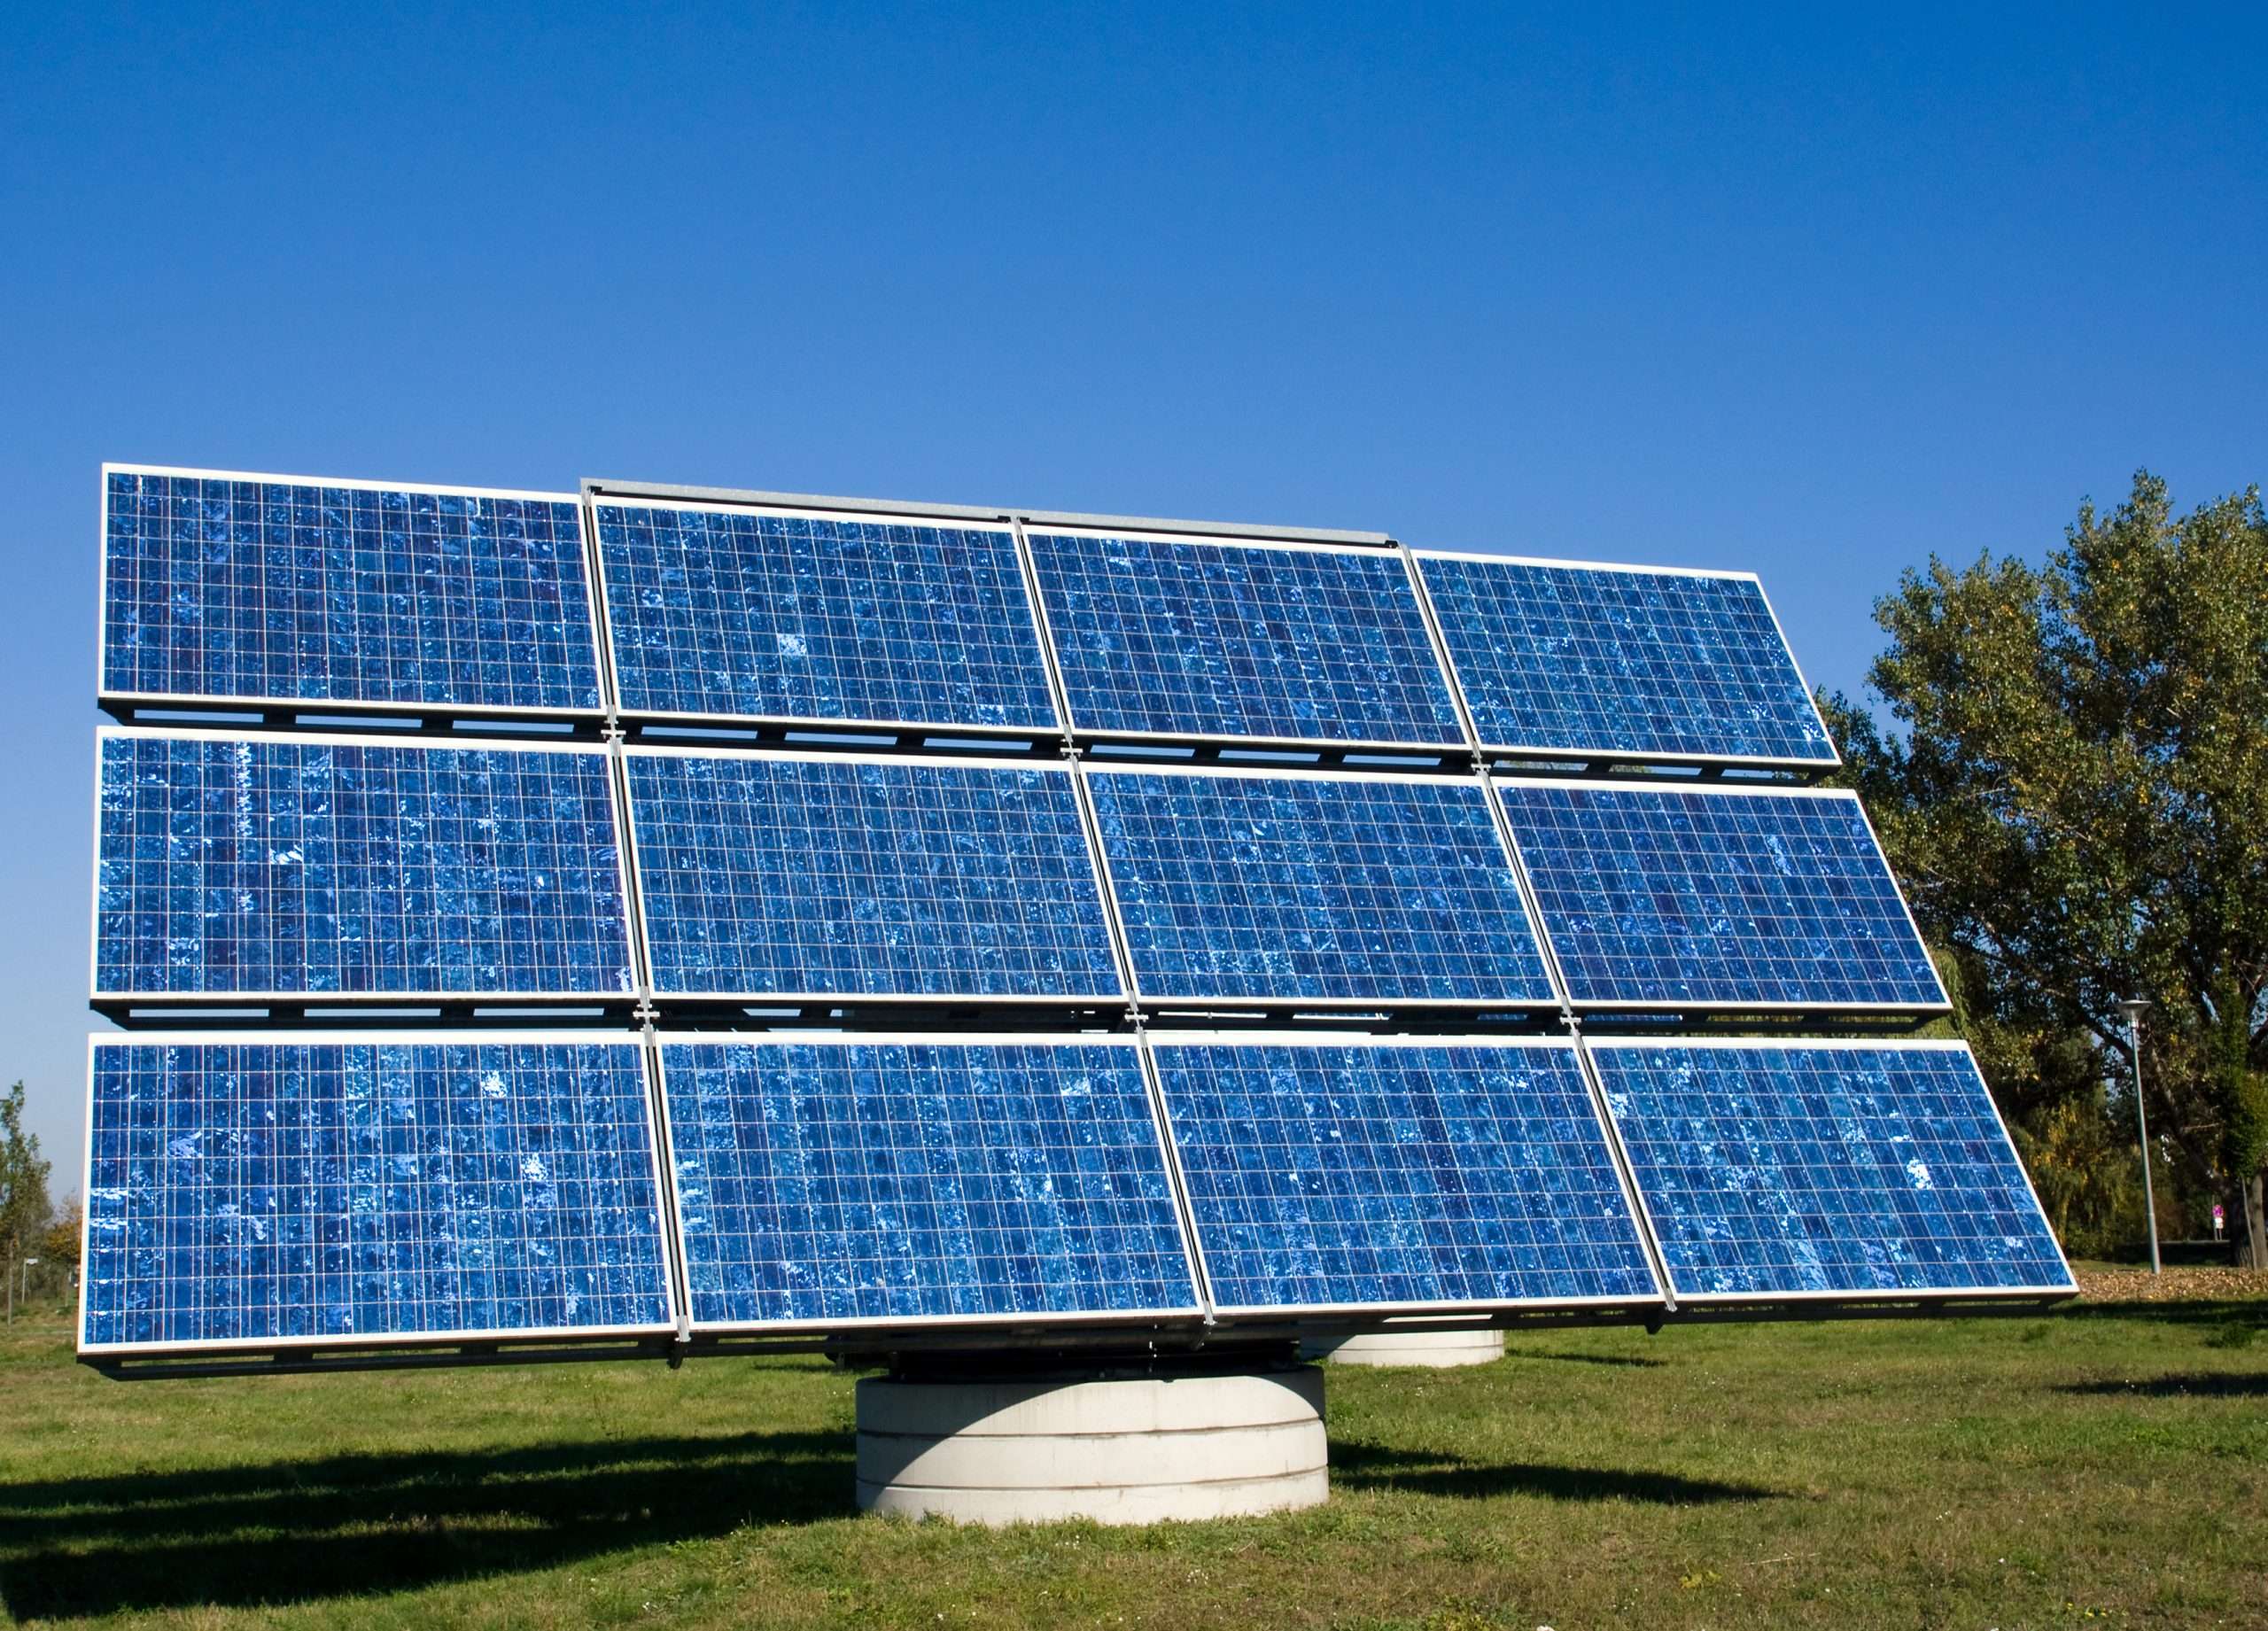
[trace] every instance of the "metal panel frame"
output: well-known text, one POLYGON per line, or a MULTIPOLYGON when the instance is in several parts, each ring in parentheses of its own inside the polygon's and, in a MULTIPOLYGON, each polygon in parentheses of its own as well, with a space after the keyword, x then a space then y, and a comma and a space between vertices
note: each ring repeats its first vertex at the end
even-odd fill
MULTIPOLYGON (((598 534, 597 510, 601 504, 702 514, 753 513, 843 524, 870 524, 901 526, 927 522, 953 530, 999 532, 1014 552, 1014 529, 1005 518, 938 515, 927 511, 894 511, 888 509, 816 508, 803 503, 705 501, 679 497, 633 497, 601 491, 586 481, 581 496, 587 511, 592 569, 600 597, 609 594, 602 543, 598 534)), ((621 718, 643 724, 666 722, 697 729, 703 721, 833 734, 915 733, 938 736, 1005 737, 1014 740, 1057 734, 1059 725, 1036 720, 1029 724, 966 724, 945 720, 882 719, 856 715, 833 716, 692 712, 623 705, 610 616, 606 629, 608 672, 613 677, 616 711, 621 718)), ((1033 653, 1044 678, 1047 640, 1025 585, 1026 610, 1032 619, 1033 653)))
MULTIPOLYGON (((1574 790, 1658 799, 1689 795, 1735 798, 1804 799, 1846 802, 1857 812, 1941 999, 1934 1004, 1824 1001, 1657 998, 1639 999, 1574 998, 1569 987, 1569 1006, 1573 1013, 1588 1015, 1634 1013, 1715 1013, 1872 1014, 1937 1016, 1952 1013, 1953 1006, 1899 882, 1857 792, 1842 788, 1765 783, 1600 781, 1596 780, 1490 776, 1489 785, 1516 839, 1519 827, 1503 795, 1506 787, 1574 790)), ((1549 926, 1539 923, 1537 932, 1549 937, 1549 926)), ((1552 966, 1559 967, 1555 945, 1552 966)))
MULTIPOLYGON (((654 1339, 675 1335, 680 1289, 672 1278, 660 1130, 652 1118, 653 1091, 641 1044, 636 1033, 563 1030, 493 1031, 392 1029, 308 1031, 277 1029, 238 1032, 146 1030, 89 1035, 80 1193, 90 1198, 94 1167, 94 1069, 97 1053, 105 1049, 162 1047, 457 1047, 594 1045, 629 1051, 638 1057, 641 1117, 646 1131, 662 1299, 671 1320, 652 1325, 449 1330, 445 1332, 233 1339, 214 1340, 89 1345, 86 1334, 91 1298, 82 1293, 74 1328, 76 1355, 83 1362, 98 1363, 173 1355, 276 1354, 349 1349, 371 1351, 443 1348, 463 1343, 493 1344, 546 1343, 626 1338, 654 1339)), ((92 1209, 82 1207, 81 1264, 85 1265, 92 1209)))
MULTIPOLYGON (((1274 1305, 1215 1304, 1222 1323, 1350 1317, 1368 1321, 1410 1316, 1545 1309, 1631 1309, 1665 1310, 1673 1306, 1647 1250, 1645 1214, 1617 1171, 1617 1188, 1628 1209, 1632 1242, 1654 1287, 1652 1295, 1274 1305)), ((1212 1045, 1252 1047, 1363 1048, 1398 1051, 1481 1048, 1564 1053, 1581 1080, 1582 1068, 1574 1038, 1564 1036, 1447 1035, 1413 1036, 1173 1029, 1161 1028, 1146 1032, 1145 1045, 1153 1050, 1212 1045)), ((1582 1092, 1599 1136, 1599 1150, 1612 1161, 1613 1137, 1585 1082, 1582 1092)), ((1158 1076, 1169 1110, 1171 1092, 1161 1068, 1158 1076)), ((1191 1227, 1197 1229, 1192 1198, 1191 1227)), ((1201 1234, 1192 1243, 1201 1254, 1201 1234)))
MULTIPOLYGON (((1184 1306, 1160 1309, 893 1316, 776 1321, 703 1322, 692 1317, 689 1262, 685 1293, 687 1328, 695 1340, 758 1332, 797 1333, 906 1331, 929 1332, 1006 1327, 1110 1327, 1202 1321, 1208 1313, 1196 1244, 1177 1205, 1173 1208, 1193 1301, 1184 1306)), ((670 1048, 708 1045, 746 1047, 928 1045, 967 1048, 1037 1046, 1060 1050, 1098 1046, 1126 1050, 1138 1074, 1142 1070, 1139 1039, 1129 1033, 1080 1033, 936 1031, 783 1031, 762 1035, 677 1031, 659 1033, 656 1043, 662 1074, 657 1094, 672 1149, 675 1149, 674 1120, 668 1096, 667 1054, 670 1048)), ((1171 1200, 1176 1154, 1152 1110, 1151 1130, 1171 1200)), ((683 1233, 683 1202, 673 1183, 668 1192, 680 1239, 683 1233)), ((1144 1109, 1150 1112, 1146 1079, 1144 1109)))
POLYGON ((1701 1049, 1785 1053, 1806 1052, 1887 1052, 1959 1053, 1967 1062, 1977 1093, 1991 1112, 2004 1146, 2024 1183, 2025 1192, 2067 1276, 2065 1284, 2026 1286, 1720 1293, 1677 1291, 1679 1304, 1705 1307, 1757 1303, 1870 1303, 1915 1299, 1953 1301, 2062 1298, 2078 1295, 2079 1288, 2024 1163, 1968 1042, 1953 1038, 1877 1038, 1839 1037, 1585 1037, 1584 1045, 1588 1049, 1627 1052, 1701 1049))
MULTIPOLYGON (((1538 557, 1485 552, 1412 548, 1410 554, 1418 569, 1414 573, 1432 610, 1431 588, 1424 583, 1423 562, 1433 560, 1535 567, 1559 570, 1746 581, 1754 585, 1827 747, 1829 757, 1806 758, 1784 756, 1663 752, 1638 749, 1493 742, 1483 737, 1480 743, 1487 754, 1543 759, 1577 759, 1608 764, 1734 766, 1818 774, 1840 767, 1843 760, 1760 577, 1755 572, 1538 557)), ((1443 624, 1443 656, 1458 697, 1480 735, 1447 643, 1443 624)))
POLYGON ((1202 533, 1220 537, 1392 547, 1394 539, 1383 532, 1139 516, 1046 509, 1009 505, 991 506, 900 501, 593 478, 585 478, 580 489, 598 498, 629 501, 672 501, 695 506, 783 507, 902 517, 923 516, 996 523, 1019 519, 1028 526, 1130 527, 1171 533, 1202 533))
MULTIPOLYGON (((1154 742, 1170 743, 1221 742, 1269 749, 1279 748, 1344 752, 1434 755, 1456 751, 1467 746, 1462 734, 1433 742, 1347 737, 1288 737, 1218 732, 1129 730, 1079 723, 1066 680, 1064 703, 1073 730, 1081 737, 1122 742, 1154 742)), ((1384 552, 1376 542, 1357 544, 1270 537, 1224 535, 1074 523, 1037 525, 1021 516, 1028 536, 1122 540, 1179 546, 1278 551, 1289 555, 1331 555, 1377 558, 1384 552)), ((1435 672, 1453 718, 1458 716, 1460 699, 1450 687, 1448 675, 1435 672)), ((1060 662, 1060 645, 1050 621, 1041 625, 1058 665, 1060 662)), ((1045 594, 1037 576, 1037 549, 1032 592, 1037 599, 1045 594)))
POLYGON ((107 462, 99 467, 98 561, 96 694, 99 703, 195 710, 236 707, 322 714, 374 713, 387 716, 484 718, 529 718, 543 720, 590 721, 604 714, 608 697, 601 666, 601 634, 586 541, 579 537, 575 556, 580 563, 593 665, 592 680, 598 700, 589 707, 487 703, 473 703, 409 702, 368 699, 113 690, 106 680, 108 531, 110 479, 114 474, 256 484, 562 504, 576 509, 578 533, 584 532, 582 512, 576 493, 240 471, 107 462))
MULTIPOLYGON (((686 991, 665 989, 656 982, 651 994, 657 1003, 780 1006, 850 1006, 889 1003, 935 1006, 991 1004, 1077 1008, 1123 1006, 1130 998, 1127 990, 1055 995, 1003 992, 909 993, 891 992, 758 992, 686 991)), ((964 757, 812 751, 730 746, 641 743, 625 744, 620 750, 625 765, 638 758, 726 758, 779 763, 842 764, 1019 773, 1034 772, 1064 775, 1074 801, 1077 796, 1072 763, 1063 758, 998 761, 964 757)), ((1110 895, 1093 844, 1086 840, 1082 821, 1082 835, 1103 918, 1104 946, 1110 947, 1110 895)), ((636 866, 638 842, 634 801, 625 798, 625 840, 636 866)), ((642 913, 644 868, 639 866, 642 913)))
MULTIPOLYGON (((1358 1012, 1418 1010, 1470 1012, 1478 1009, 1524 1011, 1562 1006, 1553 972, 1552 955, 1518 883, 1519 862, 1504 852, 1502 834, 1494 829, 1494 812, 1483 793, 1484 811, 1492 816, 1492 827, 1529 928, 1548 990, 1535 996, 1437 998, 1399 996, 1373 997, 1228 996, 1142 991, 1141 1002, 1153 1006, 1182 1010, 1192 1007, 1233 1011, 1263 1009, 1311 1011, 1340 1009, 1358 1012)), ((1195 778, 1231 778, 1267 781, 1310 781, 1464 787, 1472 784, 1470 778, 1436 773, 1285 766, 1262 766, 1087 760, 1081 767, 1087 777, 1119 775, 1171 775, 1195 778)), ((1103 835, 1098 820, 1096 837, 1099 848, 1103 835)))
POLYGON ((572 1006, 625 1003, 634 999, 637 969, 632 917, 634 911, 625 832, 613 832, 617 882, 622 906, 622 953, 632 983, 628 989, 599 991, 438 990, 400 991, 223 991, 159 992, 108 990, 99 987, 104 748, 110 741, 169 740, 269 746, 380 748, 421 752, 510 752, 579 754, 605 765, 609 750, 602 744, 550 738, 523 739, 515 737, 447 740, 330 732, 258 732, 220 727, 98 726, 97 729, 91 826, 89 1006, 120 1007, 225 1007, 269 1004, 331 1007, 384 1007, 438 1004, 572 1006))

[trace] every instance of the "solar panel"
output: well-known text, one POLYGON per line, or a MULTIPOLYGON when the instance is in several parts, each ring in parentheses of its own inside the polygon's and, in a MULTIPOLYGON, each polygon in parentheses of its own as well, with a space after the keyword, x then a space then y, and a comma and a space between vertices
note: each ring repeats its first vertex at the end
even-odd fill
POLYGON ((495 709, 540 714, 597 710, 602 704, 578 504, 559 495, 105 466, 100 685, 104 696, 167 700, 325 702, 398 708, 495 709))
POLYGON ((625 711, 793 721, 1006 727, 1051 732, 1060 728, 1012 531, 1002 526, 745 508, 602 503, 594 509, 618 698, 625 711))
POLYGON ((1833 765, 1837 757, 1757 579, 1752 575, 1527 561, 1511 557, 1419 552, 1420 569, 1466 703, 1484 745, 1498 750, 1595 753, 1612 757, 1833 765))
POLYGON ((441 748, 333 736, 243 737, 214 733, 107 731, 100 735, 93 989, 96 995, 618 995, 633 989, 626 916, 605 751, 523 744, 441 748))
POLYGON ((1221 542, 1151 535, 1034 531, 1027 535, 1075 726, 1099 732, 1462 747, 1463 732, 1400 554, 1384 549, 1221 542))
POLYGON ((1504 780, 1496 783, 1534 887, 1545 932, 1575 1004, 1628 1007, 1944 1008, 1947 1000, 1855 795, 1837 789, 1664 789, 1504 780))
POLYGON ((1549 1002, 1556 1000, 1482 788, 1472 781, 1410 776, 1092 768, 1088 774, 1112 883, 1142 995, 1153 998, 1369 1002, 1549 1002))
POLYGON ((1214 1302, 1223 1311, 1364 1309, 1421 1307, 1652 1302, 1660 1300, 1616 1168, 1571 1045, 1564 1041, 1409 1042, 1303 1037, 1184 1040, 1154 1035, 1155 1055, 1214 1302))
POLYGON ((671 1330, 660 1195, 641 1050, 633 1041, 524 1036, 490 1039, 410 1034, 315 1037, 275 1034, 214 1039, 160 1036, 92 1039, 82 1350, 96 1353, 460 1338, 627 1334, 671 1330))
POLYGON ((2070 1292, 2074 1285, 1968 1048, 1955 1042, 1595 1040, 1589 1045, 1680 1299, 1850 1295, 1879 1293, 2070 1292))
POLYGON ((1193 1313, 1197 1297, 1155 1122, 1131 1040, 996 1037, 843 1037, 767 1042, 665 1037, 661 1051, 693 1321, 698 1328, 1193 1313))
POLYGON ((1123 1000, 1094 869, 1067 766, 977 765, 964 761, 640 749, 629 757, 631 803, 656 990, 707 996, 860 995, 925 998, 975 996, 1123 1000))

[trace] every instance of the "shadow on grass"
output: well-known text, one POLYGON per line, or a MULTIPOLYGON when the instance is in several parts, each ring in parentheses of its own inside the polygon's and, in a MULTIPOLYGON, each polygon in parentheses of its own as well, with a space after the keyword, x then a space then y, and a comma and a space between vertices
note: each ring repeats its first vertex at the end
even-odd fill
POLYGON ((1508 1357, 1518 1360, 1539 1360, 1620 1368, 1659 1368, 1670 1363, 1662 1359, 1631 1355, 1613 1355, 1555 1352, 1527 1352, 1515 1349, 1508 1352, 1508 1357))
POLYGON ((1472 1500, 1521 1494, 1571 1502, 1625 1500, 1665 1505, 1689 1505, 1774 1499, 1781 1493, 1763 1487, 1692 1479, 1672 1473, 1584 1468, 1538 1464, 1473 1464, 1442 1453, 1403 1450, 1334 1438, 1330 1449, 1332 1483, 1336 1487, 1401 1491, 1472 1500))
POLYGON ((2268 1373, 2208 1373, 2167 1375, 2134 1380, 2106 1380, 2061 1385, 2054 1390, 2063 1394, 2098 1396, 2170 1397, 2268 1397, 2268 1373))
POLYGON ((441 1581, 541 1569, 581 1557, 655 1542, 720 1535, 745 1524, 802 1523, 849 1515, 853 1501, 852 1434, 791 1432, 724 1437, 645 1438, 485 1452, 342 1456, 196 1471, 0 1484, 0 1599, 17 1619, 215 1604, 240 1606, 413 1590, 441 1581))
POLYGON ((2222 1300, 2189 1300, 2160 1301, 2080 1301, 2059 1307, 2049 1317, 2080 1320, 2130 1320, 2186 1325, 2256 1325, 2268 1330, 2268 1298, 2222 1300))

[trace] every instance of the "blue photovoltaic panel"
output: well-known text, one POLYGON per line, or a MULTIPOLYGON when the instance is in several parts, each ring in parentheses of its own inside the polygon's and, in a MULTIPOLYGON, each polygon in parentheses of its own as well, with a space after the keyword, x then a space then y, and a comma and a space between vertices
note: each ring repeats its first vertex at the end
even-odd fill
POLYGON ((1421 571, 1464 696, 1483 743, 1492 747, 1834 764, 1837 758, 1758 583, 1751 577, 1596 568, 1420 555, 1421 571))
POLYGON ((1497 783, 1572 999, 1577 1003, 1944 1006, 1945 995, 1853 794, 1710 793, 1503 781, 1497 783))
POLYGON ((1658 1297, 1614 1163, 1572 1049, 1563 1045, 1159 1045, 1154 1051, 1215 1303, 1230 1309, 1449 1303, 1557 1302, 1658 1297))
POLYGON ((530 710, 597 710, 601 705, 579 505, 568 500, 113 470, 106 473, 102 688, 108 695, 530 710))
POLYGON ((633 987, 606 756, 602 750, 429 747, 307 738, 239 738, 119 734, 101 737, 94 988, 97 993, 620 994, 633 987))
POLYGON ((1114 887, 1142 993, 1148 997, 1549 1002, 1554 996, 1481 788, 1473 781, 1097 771, 1089 776, 1114 887))
POLYGON ((693 1319, 699 1326, 1170 1312, 1194 1307, 1192 1273, 1138 1057, 1132 1045, 881 1041, 851 1044, 664 1042, 664 1070, 693 1319))
POLYGON ((1643 1046, 1600 1043, 1593 1055, 1679 1296, 2070 1288, 2071 1278, 1967 1049, 1957 1045, 1643 1046))
POLYGON ((671 994, 827 994, 1116 998, 1121 992, 1094 871, 1068 774, 1062 770, 983 765, 633 754, 629 781, 655 988, 671 994))
POLYGON ((1399 553, 1240 545, 1078 534, 1030 533, 1029 540, 1076 726, 1102 732, 1251 736, 1313 741, 1463 745, 1462 729, 1399 553))
POLYGON ((641 1051, 633 1043, 392 1040, 97 1042, 93 1049, 83 1349, 664 1329, 670 1325, 660 1208, 641 1051))
POLYGON ((599 504, 596 514, 619 703, 627 711, 805 720, 998 726, 1054 731, 1058 723, 1013 535, 1008 530, 906 520, 819 518, 751 509, 703 509, 599 504))

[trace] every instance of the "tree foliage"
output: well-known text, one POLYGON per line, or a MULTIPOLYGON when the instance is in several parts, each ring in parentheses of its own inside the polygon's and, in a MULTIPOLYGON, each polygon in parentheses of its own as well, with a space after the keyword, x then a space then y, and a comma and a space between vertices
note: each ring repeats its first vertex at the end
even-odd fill
POLYGON ((80 1263, 84 1203, 74 1194, 58 1208, 52 1220, 39 1238, 39 1251, 51 1279, 66 1274, 80 1263))
POLYGON ((2268 1261, 2268 1232, 2260 1215, 2261 1163, 2268 1155, 2268 524, 2257 489, 2176 516, 2163 481, 2140 472, 2127 500, 2106 516, 2086 504, 2044 567, 1987 555, 1961 569, 1934 557, 1876 606, 1891 643, 1868 676, 1899 728, 1890 734, 1840 696, 1825 704, 1925 932, 1955 960, 1967 1015, 1997 1087, 2017 1111, 2043 1111, 2079 1093, 2131 1081, 2121 998, 2148 998, 2143 1076, 2151 1119, 2194 1184, 2238 1192, 2260 1261, 2268 1261))
POLYGON ((19 1079, 0 1099, 0 1250, 6 1250, 11 1265, 27 1245, 37 1239, 50 1221, 50 1208, 48 1186, 50 1163, 40 1156, 38 1138, 23 1130, 26 1086, 19 1079))

